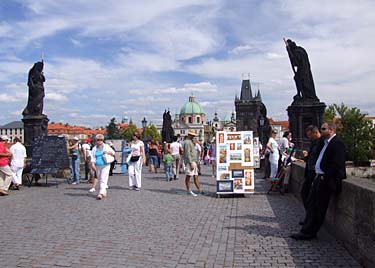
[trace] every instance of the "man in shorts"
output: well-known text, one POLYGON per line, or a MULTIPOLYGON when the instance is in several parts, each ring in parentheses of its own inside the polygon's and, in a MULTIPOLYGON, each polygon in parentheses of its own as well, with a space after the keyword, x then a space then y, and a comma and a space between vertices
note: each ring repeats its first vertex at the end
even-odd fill
POLYGON ((186 184, 187 194, 189 194, 193 196, 197 196, 197 194, 190 190, 190 178, 192 175, 194 179, 194 183, 198 190, 200 194, 204 194, 203 190, 201 188, 198 177, 198 169, 197 162, 199 158, 198 157, 197 152, 195 146, 193 142, 193 139, 196 135, 194 131, 190 130, 189 129, 188 134, 188 135, 185 140, 184 145, 184 154, 183 156, 186 167, 185 171, 186 175, 185 184, 186 184))

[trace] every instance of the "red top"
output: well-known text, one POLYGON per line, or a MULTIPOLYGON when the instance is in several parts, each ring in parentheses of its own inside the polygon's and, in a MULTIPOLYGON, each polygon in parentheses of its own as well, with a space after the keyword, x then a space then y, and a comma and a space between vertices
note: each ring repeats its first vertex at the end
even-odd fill
MULTIPOLYGON (((3 167, 9 165, 9 158, 4 156, 0 156, 0 167, 3 167)), ((0 142, 0 153, 7 153, 8 151, 6 147, 4 142, 0 142)))

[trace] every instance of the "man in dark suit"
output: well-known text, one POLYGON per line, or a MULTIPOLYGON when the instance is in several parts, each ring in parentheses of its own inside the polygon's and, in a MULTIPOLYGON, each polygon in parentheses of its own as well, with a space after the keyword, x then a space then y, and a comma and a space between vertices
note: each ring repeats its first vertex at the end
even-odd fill
POLYGON ((345 146, 341 139, 336 136, 336 127, 334 123, 330 123, 324 122, 321 127, 321 134, 324 139, 324 144, 319 153, 315 166, 316 176, 311 187, 308 199, 306 219, 299 233, 291 235, 291 237, 297 240, 308 240, 316 237, 316 235, 323 223, 332 193, 337 193, 338 195, 341 191, 342 180, 346 178, 345 159, 345 146))
POLYGON ((305 210, 305 215, 304 220, 300 221, 299 225, 303 225, 305 223, 307 210, 308 206, 308 198, 310 191, 312 183, 316 176, 315 169, 315 165, 319 155, 321 149, 324 144, 324 138, 322 138, 318 126, 313 125, 309 125, 305 131, 307 137, 311 140, 311 144, 308 152, 303 150, 304 159, 306 163, 304 176, 305 178, 301 190, 301 197, 305 210))

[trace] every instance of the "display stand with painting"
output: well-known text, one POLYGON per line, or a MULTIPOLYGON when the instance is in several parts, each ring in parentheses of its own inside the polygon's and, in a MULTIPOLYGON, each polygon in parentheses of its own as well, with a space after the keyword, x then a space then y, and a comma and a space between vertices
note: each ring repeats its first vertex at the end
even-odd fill
POLYGON ((257 158, 259 162, 259 152, 254 152, 254 143, 259 143, 258 137, 254 139, 252 131, 230 132, 219 131, 216 135, 218 156, 216 160, 217 162, 217 196, 224 194, 240 194, 253 193, 255 188, 254 175, 254 168, 257 163, 257 158))

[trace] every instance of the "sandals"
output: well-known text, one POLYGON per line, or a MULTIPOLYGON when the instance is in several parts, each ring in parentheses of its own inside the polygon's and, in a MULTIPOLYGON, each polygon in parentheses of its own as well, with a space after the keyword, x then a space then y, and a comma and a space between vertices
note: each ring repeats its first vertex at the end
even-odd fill
POLYGON ((101 200, 106 197, 108 196, 106 195, 100 194, 99 193, 96 197, 97 200, 101 200))

